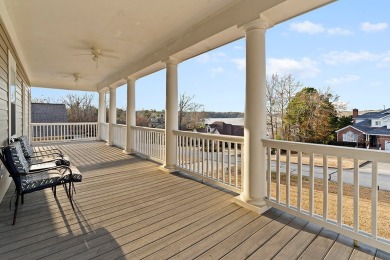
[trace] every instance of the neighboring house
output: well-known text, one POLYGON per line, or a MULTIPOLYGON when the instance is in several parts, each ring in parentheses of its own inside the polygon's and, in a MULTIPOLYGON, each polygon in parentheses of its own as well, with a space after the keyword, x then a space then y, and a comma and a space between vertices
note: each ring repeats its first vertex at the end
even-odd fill
MULTIPOLYGON (((31 123, 66 123, 68 122, 66 109, 65 104, 43 103, 31 103, 31 123)), ((64 131, 67 131, 67 129, 61 129, 58 127, 44 127, 42 128, 33 128, 34 131, 32 133, 34 137, 43 136, 57 136, 61 130, 65 135, 64 131)))
POLYGON ((336 131, 337 135, 337 141, 361 143, 365 144, 367 148, 374 148, 384 150, 390 150, 390 109, 386 109, 382 111, 374 112, 369 112, 358 116, 358 110, 354 108, 353 113, 354 124, 343 128, 336 131))
POLYGON ((194 131, 198 132, 202 132, 216 134, 227 135, 240 136, 244 136, 244 128, 242 125, 238 125, 226 124, 225 122, 221 121, 217 121, 211 124, 207 125, 206 126, 206 127, 202 129, 194 129, 194 131))
POLYGON ((148 127, 152 128, 156 128, 165 129, 165 121, 164 114, 160 114, 158 115, 151 115, 153 116, 149 118, 149 122, 148 127))

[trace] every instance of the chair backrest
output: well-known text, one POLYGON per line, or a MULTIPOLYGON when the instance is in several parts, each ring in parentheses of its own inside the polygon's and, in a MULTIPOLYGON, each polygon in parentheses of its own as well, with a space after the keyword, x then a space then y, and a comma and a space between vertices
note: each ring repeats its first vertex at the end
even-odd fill
POLYGON ((32 147, 27 137, 28 136, 21 136, 15 139, 15 140, 20 142, 21 148, 25 158, 30 162, 31 162, 31 157, 32 157, 34 152, 32 147))
POLYGON ((21 175, 18 170, 13 158, 12 148, 9 146, 5 147, 1 147, 1 153, 0 158, 3 164, 12 178, 15 184, 17 190, 20 191, 21 189, 21 175))
POLYGON ((29 163, 26 159, 21 148, 21 145, 19 141, 15 141, 17 142, 14 142, 9 145, 11 154, 12 154, 13 161, 19 173, 28 173, 30 164, 29 163))

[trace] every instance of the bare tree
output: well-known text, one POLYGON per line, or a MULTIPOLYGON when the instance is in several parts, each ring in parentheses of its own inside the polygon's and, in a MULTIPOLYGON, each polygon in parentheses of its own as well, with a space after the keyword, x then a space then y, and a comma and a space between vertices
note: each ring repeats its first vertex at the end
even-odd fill
POLYGON ((284 126, 284 122, 283 120, 288 104, 302 86, 301 82, 296 82, 291 74, 283 76, 279 76, 278 74, 273 74, 269 80, 267 80, 266 100, 267 102, 267 115, 268 119, 267 122, 271 138, 273 139, 278 138, 285 139, 285 136, 288 135, 289 129, 284 126))
POLYGON ((92 105, 93 98, 93 94, 78 95, 76 94, 69 94, 61 100, 66 106, 67 110, 68 122, 97 122, 97 112, 98 112, 96 107, 92 105))
POLYGON ((179 125, 179 129, 181 130, 186 128, 189 129, 193 129, 204 125, 204 119, 206 114, 204 111, 204 105, 198 103, 192 102, 195 96, 188 96, 184 93, 180 95, 178 111, 179 113, 178 117, 179 125))

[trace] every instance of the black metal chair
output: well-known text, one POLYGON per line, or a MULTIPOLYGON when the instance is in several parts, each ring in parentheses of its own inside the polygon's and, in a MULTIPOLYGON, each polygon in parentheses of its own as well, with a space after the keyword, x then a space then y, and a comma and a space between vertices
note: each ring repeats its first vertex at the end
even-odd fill
POLYGON ((74 210, 73 201, 73 195, 72 186, 74 188, 74 182, 82 182, 82 175, 78 172, 76 168, 72 169, 69 167, 62 165, 49 168, 39 171, 30 172, 28 164, 21 150, 19 142, 15 142, 6 147, 2 147, 0 158, 15 183, 16 195, 14 214, 13 221, 13 226, 16 222, 16 218, 20 196, 21 198, 21 203, 24 204, 24 194, 25 194, 48 188, 52 188, 55 197, 56 195, 56 187, 59 185, 63 185, 73 210, 74 210), (69 188, 66 186, 69 182, 69 188))

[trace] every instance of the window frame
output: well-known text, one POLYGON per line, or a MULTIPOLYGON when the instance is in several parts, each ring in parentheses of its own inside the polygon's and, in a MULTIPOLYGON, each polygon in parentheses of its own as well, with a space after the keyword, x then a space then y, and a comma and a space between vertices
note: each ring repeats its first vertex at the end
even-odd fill
POLYGON ((17 78, 16 62, 10 50, 8 50, 8 133, 9 139, 16 137, 17 131, 16 116, 16 106, 17 100, 16 96, 17 92, 17 87, 16 76, 17 78), (14 109, 12 109, 12 104, 13 102, 12 97, 14 97, 14 109), (13 120, 12 114, 12 110, 15 110, 14 113, 14 118, 13 120), (15 96, 12 96, 12 91, 14 95, 15 96), (12 76, 12 71, 14 72, 12 76), (11 131, 14 130, 14 133, 11 131), (11 84, 14 83, 13 85, 11 84))

